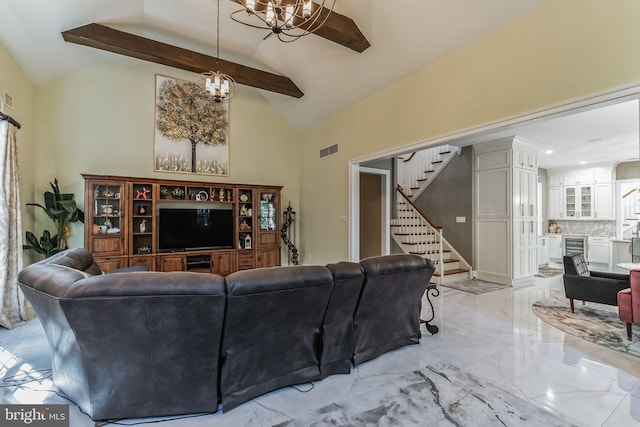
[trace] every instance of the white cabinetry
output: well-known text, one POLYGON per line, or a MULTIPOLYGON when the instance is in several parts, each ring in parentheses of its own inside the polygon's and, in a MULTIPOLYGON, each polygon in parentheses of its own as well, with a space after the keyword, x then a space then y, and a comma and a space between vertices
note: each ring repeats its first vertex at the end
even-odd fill
POLYGON ((614 219, 613 198, 613 184, 610 182, 606 183, 598 183, 594 184, 594 219, 614 219))
POLYGON ((615 216, 613 205, 613 168, 598 167, 589 169, 569 170, 558 170, 550 171, 548 177, 548 198, 547 219, 551 220, 564 219, 592 219, 613 220, 615 216))
POLYGON ((582 219, 591 219, 593 216, 593 185, 585 185, 581 186, 564 186, 564 208, 565 218, 582 219))
POLYGON ((606 237, 588 237, 588 262, 593 263, 610 264, 610 239, 606 237))
POLYGON ((564 210, 563 209, 563 188, 558 186, 554 187, 549 187, 548 194, 548 219, 552 220, 557 219, 562 219, 564 210))
POLYGON ((548 186, 551 187, 559 187, 562 185, 563 181, 563 175, 560 173, 549 173, 548 176, 548 186))
POLYGON ((519 137, 510 137, 474 146, 474 195, 476 234, 476 269, 478 278, 508 284, 536 275, 538 266, 537 255, 537 152, 534 145, 519 137))
POLYGON ((537 256, 537 260, 538 266, 548 265, 549 261, 549 248, 548 241, 549 243, 549 238, 545 236, 538 237, 537 256))
POLYGON ((547 236, 549 257, 551 260, 557 261, 562 259, 563 252, 562 247, 562 235, 551 235, 547 236))

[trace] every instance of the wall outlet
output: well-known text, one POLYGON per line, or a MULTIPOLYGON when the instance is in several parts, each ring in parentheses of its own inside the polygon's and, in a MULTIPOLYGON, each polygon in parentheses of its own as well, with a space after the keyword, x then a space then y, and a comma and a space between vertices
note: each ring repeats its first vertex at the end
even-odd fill
POLYGON ((456 217, 456 223, 466 223, 466 217, 462 216, 463 217, 456 217))

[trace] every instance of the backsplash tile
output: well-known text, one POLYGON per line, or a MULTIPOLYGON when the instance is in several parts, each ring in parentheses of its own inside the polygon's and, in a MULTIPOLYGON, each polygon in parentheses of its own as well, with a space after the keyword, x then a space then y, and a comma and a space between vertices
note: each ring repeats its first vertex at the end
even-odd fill
MULTIPOLYGON (((585 220, 569 221, 555 220, 556 225, 561 228, 561 234, 578 234, 592 236, 615 237, 616 233, 616 221, 589 221, 585 220)), ((548 232, 548 228, 544 231, 548 232)))

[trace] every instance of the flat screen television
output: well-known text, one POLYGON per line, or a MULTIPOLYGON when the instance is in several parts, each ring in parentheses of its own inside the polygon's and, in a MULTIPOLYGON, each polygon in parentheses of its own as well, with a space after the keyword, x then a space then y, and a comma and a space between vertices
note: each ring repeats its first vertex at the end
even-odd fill
POLYGON ((160 208, 158 220, 158 250, 162 252, 173 251, 180 251, 202 249, 234 248, 233 227, 233 213, 231 209, 217 209, 209 208, 205 209, 187 208, 160 208))

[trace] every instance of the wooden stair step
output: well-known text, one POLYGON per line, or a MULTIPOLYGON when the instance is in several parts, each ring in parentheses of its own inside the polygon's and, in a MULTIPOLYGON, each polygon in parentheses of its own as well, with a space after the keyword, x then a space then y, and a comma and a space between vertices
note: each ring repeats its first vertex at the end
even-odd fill
POLYGON ((461 261, 459 259, 449 258, 451 259, 446 259, 442 261, 445 263, 453 263, 461 261))
POLYGON ((424 182, 429 180, 426 178, 420 178, 422 179, 417 179, 418 182, 424 182))
POLYGON ((411 251, 407 252, 410 254, 417 255, 424 255, 428 254, 425 252, 411 251))
POLYGON ((451 150, 447 151, 444 151, 439 153, 440 155, 444 154, 448 154, 451 153, 451 150))
MULTIPOLYGON (((445 270, 444 272, 444 276, 445 276, 462 273, 467 273, 470 271, 466 269, 453 269, 451 270, 445 270)), ((434 274, 434 276, 440 276, 440 274, 437 270, 434 274)))
POLYGON ((442 160, 436 160, 438 161, 433 161, 430 163, 434 164, 438 164, 442 163, 442 160))
POLYGON ((424 173, 432 173, 436 171, 433 169, 428 170, 424 171, 424 173))

